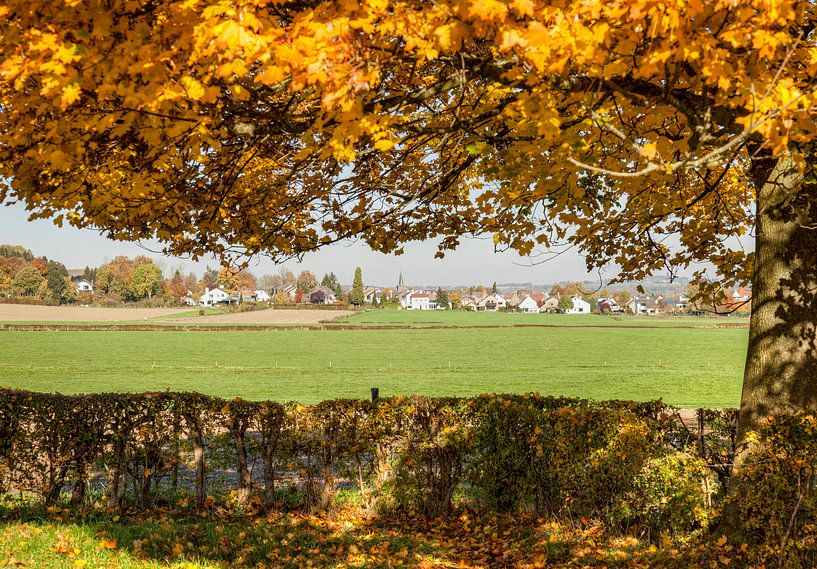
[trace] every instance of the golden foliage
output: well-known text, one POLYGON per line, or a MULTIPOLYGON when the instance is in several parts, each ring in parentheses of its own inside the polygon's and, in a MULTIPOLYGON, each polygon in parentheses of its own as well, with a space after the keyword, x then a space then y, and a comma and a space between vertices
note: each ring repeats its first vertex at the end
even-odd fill
POLYGON ((36 218, 58 216, 75 225, 103 228, 115 239, 158 238, 174 253, 297 255, 346 237, 360 236, 376 250, 400 252, 401 242, 440 237, 440 251, 454 247, 460 235, 493 233, 497 244, 526 254, 568 240, 588 254, 589 267, 618 264, 624 277, 637 278, 658 269, 714 259, 727 280, 744 281, 751 261, 725 244, 752 225, 753 182, 745 172, 756 156, 806 152, 816 128, 812 117, 817 55, 812 36, 815 5, 798 0, 758 0, 750 3, 631 0, 549 3, 539 0, 451 0, 431 4, 414 0, 328 0, 320 3, 207 0, 136 2, 131 0, 55 2, 8 0, 0 11, 0 111, 7 126, 0 131, 0 174, 12 181, 0 191, 2 200, 23 200, 36 218), (663 243, 670 234, 680 235, 681 250, 672 250, 663 243))

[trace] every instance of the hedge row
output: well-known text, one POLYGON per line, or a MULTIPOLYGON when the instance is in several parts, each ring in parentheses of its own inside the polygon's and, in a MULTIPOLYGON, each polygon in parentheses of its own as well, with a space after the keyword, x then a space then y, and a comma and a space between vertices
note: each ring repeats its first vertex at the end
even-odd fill
POLYGON ((483 396, 472 399, 401 397, 372 401, 336 400, 309 407, 271 402, 228 401, 193 393, 104 394, 72 396, 6 390, 0 392, 0 489, 37 492, 48 505, 69 489, 75 503, 89 499, 89 480, 102 481, 107 507, 121 507, 126 500, 140 507, 148 507, 164 487, 191 491, 197 507, 204 507, 213 480, 208 471, 236 472, 234 478, 217 482, 235 493, 240 505, 255 501, 267 509, 279 507, 282 500, 294 496, 306 508, 327 508, 340 488, 355 485, 365 508, 413 510, 432 516, 449 512, 456 498, 488 511, 531 511, 579 517, 603 516, 622 529, 637 526, 645 531, 687 532, 708 524, 710 497, 718 485, 704 461, 694 455, 694 440, 685 448, 671 415, 660 403, 589 402, 532 395, 483 396))

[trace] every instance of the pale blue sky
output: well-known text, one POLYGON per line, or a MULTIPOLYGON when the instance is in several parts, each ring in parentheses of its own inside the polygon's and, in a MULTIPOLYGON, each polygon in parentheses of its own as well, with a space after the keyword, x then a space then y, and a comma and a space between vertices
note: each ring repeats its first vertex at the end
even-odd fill
MULTIPOLYGON (((491 240, 465 240, 457 251, 449 253, 444 260, 434 259, 435 243, 414 243, 406 247, 406 253, 400 256, 388 255, 373 252, 361 244, 336 245, 307 256, 301 264, 290 262, 283 266, 295 272, 308 268, 320 277, 326 272, 333 271, 343 283, 351 282, 356 265, 362 267, 365 283, 393 287, 401 270, 408 285, 449 285, 489 284, 495 281, 542 284, 566 280, 582 280, 587 278, 583 260, 577 254, 570 252, 544 264, 525 266, 529 261, 512 253, 494 253, 491 240)), ((94 231, 55 226, 49 221, 39 220, 30 222, 23 207, 15 205, 0 207, 0 243, 22 245, 34 253, 63 262, 69 268, 95 267, 118 255, 134 256, 142 254, 157 260, 167 273, 179 265, 185 272, 192 271, 201 274, 209 260, 197 262, 152 253, 162 248, 156 243, 145 242, 143 247, 136 243, 112 241, 94 231)), ((254 274, 276 273, 280 268, 266 258, 254 260, 250 268, 254 274)), ((216 266, 217 262, 210 258, 209 265, 216 266)))

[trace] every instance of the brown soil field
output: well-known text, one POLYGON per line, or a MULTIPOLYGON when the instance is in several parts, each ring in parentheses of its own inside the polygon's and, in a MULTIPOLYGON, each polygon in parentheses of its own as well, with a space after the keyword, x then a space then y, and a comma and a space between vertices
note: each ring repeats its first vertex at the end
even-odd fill
POLYGON ((163 319, 163 322, 183 324, 210 324, 214 323, 235 324, 273 325, 278 324, 312 324, 341 318, 354 314, 354 311, 338 310, 305 310, 269 309, 237 313, 225 314, 202 317, 174 318, 163 319))
POLYGON ((72 306, 47 306, 0 304, 0 321, 11 322, 106 322, 139 321, 186 312, 189 312, 190 308, 103 308, 72 306))

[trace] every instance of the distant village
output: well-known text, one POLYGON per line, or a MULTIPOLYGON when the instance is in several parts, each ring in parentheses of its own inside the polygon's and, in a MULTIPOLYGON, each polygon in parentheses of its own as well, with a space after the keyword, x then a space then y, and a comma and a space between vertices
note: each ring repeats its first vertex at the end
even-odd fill
POLYGON ((356 269, 354 283, 342 285, 334 273, 325 273, 320 281, 312 272, 305 270, 297 274, 283 269, 276 274, 257 277, 250 272, 227 267, 216 269, 207 268, 201 277, 191 273, 183 275, 179 269, 172 270, 170 276, 148 257, 118 257, 96 268, 68 269, 58 262, 39 257, 20 246, 0 245, 0 301, 39 304, 91 304, 100 306, 133 303, 152 306, 233 307, 248 309, 263 307, 334 307, 391 308, 403 310, 462 310, 478 312, 511 311, 525 313, 665 315, 699 313, 749 313, 752 293, 745 287, 722 291, 719 298, 707 305, 689 301, 695 294, 695 286, 686 279, 675 281, 657 278, 637 285, 621 284, 600 287, 595 283, 563 282, 538 286, 501 284, 447 287, 413 286, 406 283, 402 274, 398 275, 394 286, 365 286, 361 268, 356 269))

